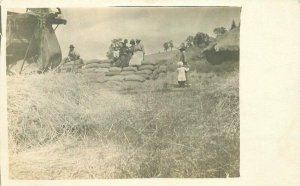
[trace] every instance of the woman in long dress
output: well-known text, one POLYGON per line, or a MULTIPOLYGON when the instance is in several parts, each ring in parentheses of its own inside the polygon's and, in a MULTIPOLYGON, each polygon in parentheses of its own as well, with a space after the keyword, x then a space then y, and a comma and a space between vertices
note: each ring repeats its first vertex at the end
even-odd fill
POLYGON ((142 62, 144 59, 145 52, 144 47, 140 42, 142 40, 138 39, 136 40, 136 44, 134 48, 134 53, 129 63, 129 66, 140 66, 142 62))

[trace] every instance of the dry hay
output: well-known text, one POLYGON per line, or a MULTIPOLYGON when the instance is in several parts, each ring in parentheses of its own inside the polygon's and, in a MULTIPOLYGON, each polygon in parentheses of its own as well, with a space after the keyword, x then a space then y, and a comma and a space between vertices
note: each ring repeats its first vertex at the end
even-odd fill
POLYGON ((163 72, 167 72, 167 66, 163 65, 161 65, 160 67, 159 65, 158 71, 159 73, 163 72))
POLYGON ((208 45, 202 52, 203 53, 205 53, 211 50, 220 51, 239 51, 239 44, 240 32, 240 28, 236 28, 224 34, 218 36, 216 40, 208 45))
POLYGON ((141 88, 143 85, 143 83, 139 81, 124 81, 122 86, 123 86, 124 89, 134 89, 141 88))
POLYGON ((125 77, 125 81, 135 81, 144 82, 145 80, 146 79, 142 76, 138 75, 126 75, 125 77))
POLYGON ((125 151, 121 146, 117 146, 113 144, 90 144, 88 147, 84 144, 80 144, 79 147, 75 147, 67 142, 63 142, 47 146, 37 150, 36 149, 27 151, 20 154, 14 154, 10 156, 9 167, 10 165, 9 174, 11 179, 18 179, 22 180, 27 179, 78 179, 113 178, 117 178, 120 173, 116 168, 121 161, 125 161, 124 152, 125 151))

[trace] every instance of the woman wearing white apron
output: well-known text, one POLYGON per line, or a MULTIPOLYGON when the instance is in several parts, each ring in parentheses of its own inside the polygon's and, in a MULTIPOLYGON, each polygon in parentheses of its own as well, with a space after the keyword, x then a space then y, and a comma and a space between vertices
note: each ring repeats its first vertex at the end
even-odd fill
POLYGON ((140 39, 136 39, 136 44, 134 48, 134 53, 129 63, 129 66, 140 66, 142 62, 144 59, 145 52, 144 47, 140 42, 141 41, 140 39))

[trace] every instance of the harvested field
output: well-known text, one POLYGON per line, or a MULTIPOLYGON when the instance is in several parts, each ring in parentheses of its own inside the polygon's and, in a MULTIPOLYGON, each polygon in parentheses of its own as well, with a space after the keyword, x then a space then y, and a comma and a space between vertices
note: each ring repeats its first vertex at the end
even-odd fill
POLYGON ((239 176, 239 108, 238 85, 238 72, 233 72, 218 76, 213 73, 209 75, 205 73, 191 73, 193 87, 184 89, 174 88, 173 73, 164 78, 122 87, 117 90, 111 89, 116 85, 112 81, 107 84, 87 82, 85 76, 78 74, 52 74, 24 76, 14 76, 8 78, 8 103, 10 166, 10 178, 15 179, 59 179, 122 178, 173 177, 234 177, 239 176))

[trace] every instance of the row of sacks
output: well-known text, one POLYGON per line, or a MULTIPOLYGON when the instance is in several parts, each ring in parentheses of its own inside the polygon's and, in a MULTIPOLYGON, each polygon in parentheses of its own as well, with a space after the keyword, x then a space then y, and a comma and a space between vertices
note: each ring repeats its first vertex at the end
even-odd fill
POLYGON ((78 60, 67 62, 57 70, 59 70, 59 72, 67 72, 76 71, 76 72, 84 66, 84 63, 82 59, 78 59, 78 60))
POLYGON ((145 80, 152 79, 156 79, 160 77, 166 76, 167 71, 167 67, 166 65, 156 64, 149 64, 147 63, 142 65, 138 67, 125 67, 123 68, 110 66, 112 64, 110 60, 98 60, 94 59, 96 60, 90 60, 85 62, 85 65, 81 71, 91 77, 87 78, 93 82, 95 82, 102 83, 110 81, 126 82, 130 81, 131 82, 144 82, 145 80))
POLYGON ((106 59, 93 59, 91 60, 85 61, 85 65, 83 67, 82 71, 85 72, 92 72, 105 73, 109 71, 109 69, 112 65, 112 60, 106 59))
POLYGON ((142 65, 138 67, 123 67, 125 68, 113 67, 109 68, 108 72, 104 73, 106 74, 106 76, 127 75, 135 75, 143 77, 146 79, 155 79, 161 75, 166 75, 167 71, 167 66, 163 65, 152 65, 146 64, 148 65, 142 65))

